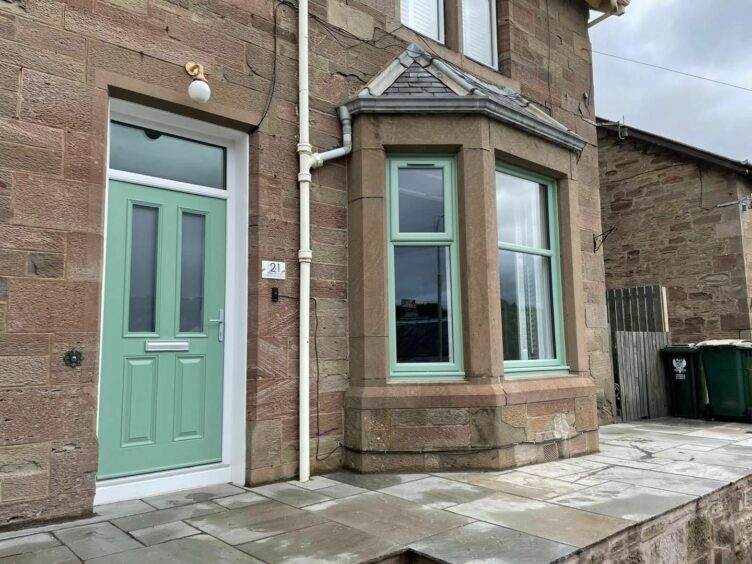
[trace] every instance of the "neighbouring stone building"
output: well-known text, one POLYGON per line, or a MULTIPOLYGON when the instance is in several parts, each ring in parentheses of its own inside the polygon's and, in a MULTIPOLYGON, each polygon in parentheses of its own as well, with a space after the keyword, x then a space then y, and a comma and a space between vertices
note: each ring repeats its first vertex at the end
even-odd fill
MULTIPOLYGON (((88 514, 93 503, 220 481, 255 484, 294 477, 298 469, 298 337, 299 247, 297 3, 267 0, 6 0, 0 2, 0 528, 88 514), (212 97, 200 106, 188 96, 190 62, 202 64, 212 97), (286 263, 285 278, 262 277, 262 260, 286 263)), ((344 104, 353 119, 353 153, 314 170, 312 186, 311 461, 315 473, 344 466, 363 471, 457 468, 497 469, 597 450, 597 424, 611 421, 613 399, 602 256, 592 251, 591 238, 602 231, 588 20, 589 9, 612 4, 593 0, 498 0, 482 7, 479 20, 459 2, 313 0, 310 15, 311 141, 317 151, 342 145, 337 109, 344 104), (438 27, 432 37, 415 14, 433 6, 438 27), (462 17, 474 32, 463 39, 462 17)), ((717 260, 732 260, 729 248, 717 260)))
POLYGON ((602 217, 604 230, 614 228, 604 246, 607 289, 659 284, 666 288, 669 326, 674 342, 693 342, 715 338, 752 338, 750 310, 752 291, 751 249, 752 233, 749 198, 752 193, 752 166, 624 125, 609 124, 601 120, 599 128, 599 160, 601 180, 602 217))

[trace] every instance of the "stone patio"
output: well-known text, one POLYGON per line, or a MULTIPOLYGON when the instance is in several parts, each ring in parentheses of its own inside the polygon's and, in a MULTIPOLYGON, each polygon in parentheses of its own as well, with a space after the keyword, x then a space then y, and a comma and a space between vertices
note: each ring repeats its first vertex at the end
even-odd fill
MULTIPOLYGON (((656 561, 692 562, 698 536, 680 532, 684 520, 697 519, 704 499, 712 502, 716 521, 721 513, 713 496, 732 500, 724 491, 745 482, 739 502, 727 503, 745 511, 750 490, 744 479, 752 473, 752 425, 668 419, 607 426, 601 429, 601 453, 500 472, 362 475, 343 471, 312 479, 309 483, 290 482, 247 488, 225 485, 96 507, 92 518, 0 534, 0 563, 91 563, 95 564, 184 562, 189 563, 295 563, 412 562, 507 562, 598 561, 599 546, 610 555, 658 538, 649 548, 656 561), (661 541, 661 534, 672 535, 672 544, 661 541)), ((712 534, 703 536, 705 549, 715 551, 712 534)))

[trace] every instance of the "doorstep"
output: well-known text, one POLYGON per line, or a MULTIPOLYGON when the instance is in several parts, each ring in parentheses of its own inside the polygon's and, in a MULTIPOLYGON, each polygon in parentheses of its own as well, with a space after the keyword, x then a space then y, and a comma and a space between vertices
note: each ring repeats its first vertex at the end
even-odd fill
POLYGON ((0 563, 7 564, 25 562, 159 563, 166 562, 378 562, 401 564, 412 562, 591 562, 640 556, 646 561, 693 561, 705 558, 734 558, 734 550, 749 550, 750 541, 742 532, 752 524, 752 425, 673 419, 662 419, 601 427, 601 451, 597 454, 498 472, 399 474, 357 474, 345 471, 316 477, 306 483, 292 481, 249 488, 223 485, 95 507, 94 518, 0 533, 0 563))

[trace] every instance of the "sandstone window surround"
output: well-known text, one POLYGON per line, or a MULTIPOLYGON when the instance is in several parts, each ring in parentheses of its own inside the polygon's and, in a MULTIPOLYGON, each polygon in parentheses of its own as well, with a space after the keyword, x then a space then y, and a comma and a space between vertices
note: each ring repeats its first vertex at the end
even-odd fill
POLYGON ((403 25, 425 37, 459 51, 472 60, 494 69, 498 69, 498 44, 497 39, 496 0, 400 0, 399 5, 400 18, 403 25))
POLYGON ((456 165, 453 157, 410 156, 401 158, 388 156, 387 203, 389 209, 388 246, 390 355, 391 375, 393 379, 428 377, 432 380, 463 380, 462 328, 456 206, 456 165))
POLYGON ((578 182, 573 178, 569 151, 484 117, 455 115, 433 116, 382 115, 356 116, 355 145, 349 171, 350 335, 350 373, 352 386, 382 386, 398 382, 392 378, 390 341, 393 329, 390 323, 389 270, 389 250, 388 159, 407 154, 454 154, 457 172, 457 232, 460 284, 459 297, 462 337, 464 382, 515 378, 514 369, 507 372, 503 356, 498 236, 495 176, 498 162, 510 163, 558 180, 559 194, 555 204, 560 221, 558 239, 561 262, 561 328, 567 339, 558 341, 568 362, 557 371, 535 369, 525 372, 525 376, 538 377, 586 372, 588 364, 585 348, 584 297, 579 239, 578 182))

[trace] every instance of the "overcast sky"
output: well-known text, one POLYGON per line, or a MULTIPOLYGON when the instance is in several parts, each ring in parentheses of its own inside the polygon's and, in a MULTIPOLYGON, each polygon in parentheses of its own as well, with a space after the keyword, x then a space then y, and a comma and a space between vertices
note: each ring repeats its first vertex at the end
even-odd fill
MULTIPOLYGON (((748 0, 633 0, 624 16, 610 18, 591 29, 592 49, 752 88, 752 2, 748 0)), ((596 93, 596 111, 600 117, 616 120, 624 119, 626 124, 739 160, 752 159, 752 93, 618 60, 593 53, 596 93)))

